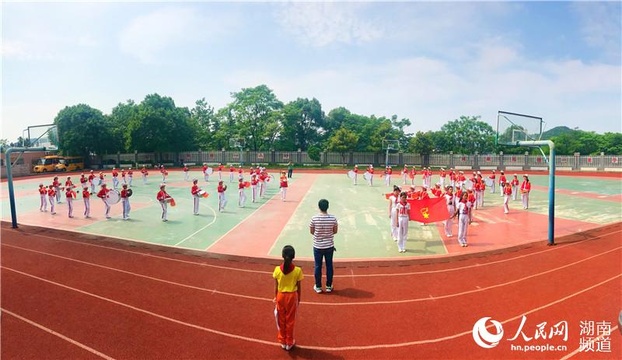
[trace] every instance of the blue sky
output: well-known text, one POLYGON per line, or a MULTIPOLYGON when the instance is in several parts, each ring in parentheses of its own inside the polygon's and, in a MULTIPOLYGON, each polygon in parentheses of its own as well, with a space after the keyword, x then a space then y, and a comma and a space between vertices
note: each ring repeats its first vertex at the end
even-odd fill
POLYGON ((442 125, 463 115, 479 116, 494 127, 498 109, 543 117, 547 128, 563 125, 598 132, 622 132, 621 2, 203 2, 91 2, 71 1, 60 3, 2 2, 2 138, 14 141, 28 125, 50 124, 63 107, 84 103, 109 114, 115 105, 130 99, 140 103, 151 92, 172 97, 178 106, 193 107, 197 99, 205 98, 209 104, 219 109, 231 101, 230 93, 265 83, 285 103, 299 98, 318 98, 326 113, 340 105, 357 114, 407 118, 413 123, 408 132, 439 130, 442 125))

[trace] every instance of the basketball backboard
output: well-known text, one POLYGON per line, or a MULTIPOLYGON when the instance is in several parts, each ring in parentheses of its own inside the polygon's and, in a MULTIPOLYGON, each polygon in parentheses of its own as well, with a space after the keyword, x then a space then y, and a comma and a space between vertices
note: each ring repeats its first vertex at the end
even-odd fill
POLYGON ((530 141, 540 141, 542 135, 544 123, 542 118, 533 116, 502 111, 498 111, 497 119, 496 142, 498 145, 519 146, 519 142, 530 141))
POLYGON ((28 126, 23 132, 22 139, 23 137, 23 147, 44 147, 48 150, 53 151, 58 150, 59 142, 59 134, 55 124, 42 125, 28 126))

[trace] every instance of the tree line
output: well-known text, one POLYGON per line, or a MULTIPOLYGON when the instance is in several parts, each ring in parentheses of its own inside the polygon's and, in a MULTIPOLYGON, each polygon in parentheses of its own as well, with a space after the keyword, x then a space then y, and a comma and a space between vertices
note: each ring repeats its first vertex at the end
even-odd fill
MULTIPOLYGON (((245 149, 253 151, 305 151, 316 154, 322 151, 345 153, 350 152, 383 152, 383 140, 399 140, 400 151, 429 155, 433 153, 482 154, 503 152, 507 154, 518 154, 535 151, 531 148, 499 146, 495 144, 495 130, 478 116, 461 116, 444 124, 439 131, 405 133, 412 121, 394 115, 389 118, 355 114, 343 107, 332 109, 326 115, 318 99, 299 98, 284 105, 265 84, 231 93, 231 102, 221 109, 215 109, 204 98, 197 100, 193 108, 177 107, 172 98, 150 93, 140 104, 130 100, 119 104, 108 114, 85 104, 68 106, 59 111, 54 121, 59 135, 57 146, 62 154, 87 156, 94 154, 141 152, 172 152, 206 150, 234 149, 231 139, 242 140, 245 149)), ((622 154, 622 133, 599 134, 560 127, 550 132, 549 138, 555 142, 558 155, 587 154, 622 154)), ((25 140, 21 138, 11 146, 24 146, 25 140)))

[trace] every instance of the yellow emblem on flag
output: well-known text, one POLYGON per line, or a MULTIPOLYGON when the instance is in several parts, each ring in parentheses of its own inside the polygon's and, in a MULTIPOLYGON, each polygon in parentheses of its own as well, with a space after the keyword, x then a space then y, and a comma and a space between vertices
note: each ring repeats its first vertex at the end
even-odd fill
POLYGON ((429 216, 429 209, 428 207, 424 207, 423 209, 422 207, 420 211, 421 213, 425 219, 429 218, 430 214, 429 216))

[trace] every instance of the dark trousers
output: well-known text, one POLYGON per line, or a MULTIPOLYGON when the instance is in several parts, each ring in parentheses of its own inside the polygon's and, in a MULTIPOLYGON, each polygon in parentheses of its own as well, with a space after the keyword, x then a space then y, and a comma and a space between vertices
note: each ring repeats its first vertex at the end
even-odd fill
POLYGON ((333 280, 333 259, 334 247, 326 249, 320 249, 314 248, 315 271, 314 272, 315 280, 315 284, 318 288, 322 286, 322 263, 324 258, 326 265, 326 286, 332 286, 333 280))
POLYGON ((292 178, 293 169, 288 169, 287 177, 290 178, 292 178))

